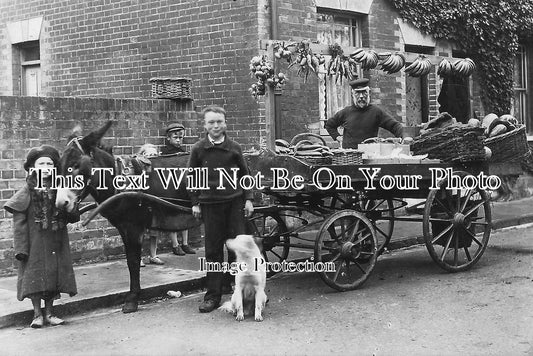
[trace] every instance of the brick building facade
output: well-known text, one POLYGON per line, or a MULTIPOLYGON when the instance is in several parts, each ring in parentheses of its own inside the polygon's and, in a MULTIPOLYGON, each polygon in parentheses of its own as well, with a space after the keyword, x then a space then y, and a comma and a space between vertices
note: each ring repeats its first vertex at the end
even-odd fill
MULTIPOLYGON (((289 80, 278 97, 271 92, 255 101, 247 90, 254 81, 249 74, 249 59, 259 54, 270 54, 272 41, 311 41, 316 51, 328 54, 328 45, 340 40, 347 53, 358 46, 388 51, 410 52, 411 61, 417 53, 427 53, 436 65, 438 58, 455 55, 452 45, 422 35, 401 20, 388 0, 337 1, 333 0, 200 0, 196 1, 88 0, 5 0, 0 3, 0 96, 19 96, 23 99, 2 98, 1 119, 3 144, 1 157, 2 175, 0 182, 3 200, 20 184, 23 172, 14 162, 23 158, 23 150, 34 144, 57 140, 78 118, 90 123, 96 111, 76 109, 90 105, 114 107, 114 115, 119 115, 124 132, 113 131, 117 153, 128 153, 147 139, 153 138, 160 133, 161 115, 186 120, 190 129, 189 135, 193 141, 203 134, 195 113, 209 104, 221 105, 228 111, 228 133, 248 149, 268 145, 275 138, 289 139, 300 132, 315 131, 325 134, 322 122, 350 99, 342 94, 347 82, 338 85, 324 76, 311 74, 306 81, 284 62, 276 63, 277 69, 287 74, 289 80), (155 104, 150 101, 152 77, 186 77, 192 79, 192 102, 188 102, 185 114, 179 114, 174 102, 155 104), (65 118, 61 107, 73 104, 65 118), (115 108, 118 103, 131 106, 126 110, 115 108)), ((371 80, 373 101, 408 126, 414 126, 439 113, 438 96, 442 82, 434 70, 425 78, 409 78, 403 71, 390 75, 376 69, 360 73, 371 80)), ((474 74, 469 83, 470 113, 484 114, 474 74)), ((0 239, 0 253, 9 254, 9 242, 0 239)))
MULTIPOLYGON (((263 145, 269 138, 270 129, 265 97, 256 102, 249 94, 248 89, 253 80, 249 76, 248 64, 252 56, 267 52, 261 41, 272 39, 287 41, 317 40, 317 20, 325 14, 352 18, 360 38, 351 45, 403 52, 413 41, 400 27, 397 13, 388 0, 341 2, 326 0, 191 1, 85 1, 8 0, 0 5, 0 95, 24 95, 30 85, 25 85, 24 73, 31 73, 32 63, 40 67, 38 95, 58 97, 72 96, 83 97, 147 98, 151 96, 149 79, 153 77, 192 77, 192 89, 195 105, 200 108, 210 104, 223 105, 230 114, 229 129, 231 134, 248 147, 263 145), (34 58, 26 47, 38 45, 38 55, 34 58), (25 54, 32 58, 25 62, 25 54), (277 16, 271 16, 275 9, 277 16)), ((278 67, 287 73, 290 79, 278 101, 276 124, 278 135, 286 139, 308 128, 324 117, 319 106, 319 78, 311 76, 307 82, 296 76, 295 70, 288 70, 283 62, 278 67)), ((409 79, 402 72, 390 76, 376 69, 364 74, 372 79, 375 102, 409 125, 411 120, 405 106, 407 98, 406 83, 409 79)), ((437 112, 440 80, 432 73, 424 84, 428 89, 424 99, 431 115, 437 112)), ((435 55, 452 56, 450 44, 432 42, 428 49, 435 55)), ((471 85, 472 110, 482 111, 475 86, 471 85)))

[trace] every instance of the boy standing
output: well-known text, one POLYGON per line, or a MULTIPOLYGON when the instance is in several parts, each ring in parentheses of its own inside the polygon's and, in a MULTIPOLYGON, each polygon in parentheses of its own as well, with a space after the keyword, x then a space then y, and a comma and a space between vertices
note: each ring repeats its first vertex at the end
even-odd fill
MULTIPOLYGON (((238 178, 248 174, 248 168, 244 159, 240 145, 226 136, 226 113, 223 108, 216 106, 209 106, 203 110, 204 126, 208 134, 192 147, 189 163, 189 167, 194 168, 204 167, 208 169, 208 183, 209 189, 190 192, 193 207, 192 211, 195 218, 203 218, 205 227, 205 255, 207 263, 222 263, 224 258, 224 244, 226 240, 245 233, 245 217, 249 217, 253 212, 252 191, 245 191, 240 187, 234 188, 226 184, 225 189, 216 189, 219 184, 219 169, 225 170, 228 174, 232 174, 232 168, 238 168, 238 178)), ((207 290, 203 302, 199 307, 199 311, 205 313, 210 312, 219 306, 223 287, 230 287, 231 280, 229 275, 225 275, 221 272, 207 272, 206 283, 207 290)), ((228 252, 228 263, 236 261, 233 253, 228 252)))

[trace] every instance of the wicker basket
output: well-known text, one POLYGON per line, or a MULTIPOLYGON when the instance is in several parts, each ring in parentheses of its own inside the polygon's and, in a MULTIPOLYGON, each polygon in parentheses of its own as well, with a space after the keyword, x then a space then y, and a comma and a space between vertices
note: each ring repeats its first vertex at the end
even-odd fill
POLYGON ((529 150, 529 147, 527 141, 526 129, 524 125, 521 126, 513 130, 497 136, 486 138, 483 143, 492 151, 491 162, 501 162, 518 161, 522 160, 529 150))
POLYGON ((419 155, 428 154, 428 158, 433 159, 439 159, 445 162, 461 162, 480 161, 485 160, 485 153, 483 141, 484 137, 483 135, 484 129, 480 128, 463 125, 459 126, 451 126, 441 129, 435 129, 415 138, 411 146, 411 149, 414 155, 419 155))
POLYGON ((363 153, 362 151, 347 149, 349 150, 342 149, 337 150, 333 150, 332 164, 337 165, 357 165, 363 163, 363 153))
POLYGON ((191 94, 191 86, 192 80, 189 78, 151 78, 150 81, 152 84, 152 90, 151 88, 152 97, 156 98, 175 99, 192 99, 191 94))
POLYGON ((304 161, 308 164, 311 165, 328 165, 332 164, 332 157, 330 156, 324 156, 320 157, 318 156, 314 156, 296 155, 295 157, 304 161))

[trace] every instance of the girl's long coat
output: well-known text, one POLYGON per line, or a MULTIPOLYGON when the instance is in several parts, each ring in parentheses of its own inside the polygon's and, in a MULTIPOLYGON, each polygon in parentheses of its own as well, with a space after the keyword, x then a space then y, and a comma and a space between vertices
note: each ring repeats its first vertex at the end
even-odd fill
POLYGON ((45 292, 58 293, 66 293, 72 296, 76 294, 77 290, 70 252, 69 240, 66 225, 55 232, 51 229, 41 230, 40 225, 35 222, 34 209, 29 187, 26 185, 4 204, 4 208, 13 214, 15 255, 18 261, 17 299, 21 301, 32 294, 45 292), (28 256, 27 260, 23 261, 18 258, 24 254, 28 256))

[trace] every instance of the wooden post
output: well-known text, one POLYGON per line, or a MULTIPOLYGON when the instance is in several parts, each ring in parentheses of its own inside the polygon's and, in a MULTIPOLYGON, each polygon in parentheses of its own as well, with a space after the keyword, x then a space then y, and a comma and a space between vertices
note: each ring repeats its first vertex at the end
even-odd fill
MULTIPOLYGON (((274 151, 275 150, 276 128, 276 113, 275 96, 275 92, 274 88, 269 85, 266 85, 265 106, 266 135, 266 147, 274 151)), ((273 46, 269 44, 267 47, 267 52, 268 58, 275 60, 273 46)))

